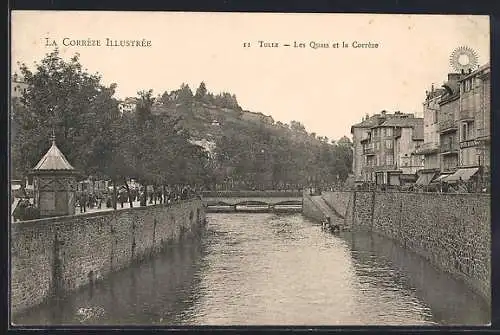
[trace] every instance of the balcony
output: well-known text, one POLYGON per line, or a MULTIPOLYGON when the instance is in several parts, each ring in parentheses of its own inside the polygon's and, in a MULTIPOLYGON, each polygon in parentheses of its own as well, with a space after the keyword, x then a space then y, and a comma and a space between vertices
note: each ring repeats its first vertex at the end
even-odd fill
POLYGON ((373 146, 368 146, 363 149, 363 154, 368 156, 373 155, 375 155, 375 151, 373 146))
POLYGON ((365 155, 370 156, 375 155, 375 148, 373 144, 369 144, 363 147, 363 155, 365 155))
POLYGON ((444 155, 458 154, 458 147, 456 143, 441 143, 440 148, 440 152, 443 156, 444 155))
POLYGON ((465 109, 460 111, 460 120, 463 121, 474 121, 475 117, 474 112, 472 109, 465 109))
POLYGON ((440 133, 446 133, 453 132, 457 130, 457 125, 455 120, 449 119, 447 120, 443 120, 439 122, 439 129, 440 133))
POLYGON ((432 142, 428 142, 430 143, 424 143, 421 145, 416 147, 415 152, 415 154, 422 155, 437 153, 438 153, 439 149, 439 147, 438 143, 432 142))

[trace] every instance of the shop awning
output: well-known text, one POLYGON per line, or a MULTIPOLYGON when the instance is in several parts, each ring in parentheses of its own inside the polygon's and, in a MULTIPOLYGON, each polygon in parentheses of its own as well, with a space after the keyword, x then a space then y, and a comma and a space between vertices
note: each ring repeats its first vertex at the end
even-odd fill
POLYGON ((416 182, 417 185, 429 185, 436 173, 434 172, 429 172, 425 173, 422 173, 419 177, 416 182))
POLYGON ((448 176, 445 180, 447 182, 455 182, 461 179, 462 181, 466 181, 468 180, 479 171, 479 168, 475 167, 477 168, 465 168, 459 169, 454 173, 453 174, 448 176))
POLYGON ((445 181, 446 178, 450 176, 450 174, 444 174, 439 176, 434 180, 432 181, 435 182, 445 181))

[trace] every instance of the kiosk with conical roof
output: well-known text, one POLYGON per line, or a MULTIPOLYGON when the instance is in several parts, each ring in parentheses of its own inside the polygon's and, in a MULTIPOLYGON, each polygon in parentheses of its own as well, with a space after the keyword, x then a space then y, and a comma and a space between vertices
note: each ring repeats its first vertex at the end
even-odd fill
POLYGON ((74 168, 68 161, 56 145, 55 140, 55 135, 51 137, 52 144, 47 152, 33 169, 32 173, 34 177, 34 205, 39 208, 41 217, 48 217, 69 215, 73 215, 75 211, 76 172, 74 168))

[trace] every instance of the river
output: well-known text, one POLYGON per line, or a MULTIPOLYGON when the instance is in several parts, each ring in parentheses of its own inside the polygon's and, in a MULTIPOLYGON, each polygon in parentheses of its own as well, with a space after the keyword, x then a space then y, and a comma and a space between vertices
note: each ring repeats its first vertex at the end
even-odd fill
POLYGON ((487 324, 490 320, 489 306, 462 283, 437 270, 420 257, 377 235, 366 233, 342 233, 337 236, 322 230, 320 226, 298 214, 289 215, 236 213, 232 214, 207 214, 208 225, 200 235, 170 247, 164 254, 116 273, 92 287, 87 287, 59 301, 53 301, 16 316, 14 323, 28 325, 64 324, 133 325, 383 325, 487 324))

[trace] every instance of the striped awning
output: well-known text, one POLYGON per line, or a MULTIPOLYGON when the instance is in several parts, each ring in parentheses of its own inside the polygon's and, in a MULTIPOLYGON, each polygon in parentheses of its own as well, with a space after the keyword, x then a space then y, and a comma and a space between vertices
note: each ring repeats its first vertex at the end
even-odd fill
POLYGON ((454 173, 448 176, 445 180, 447 182, 452 182, 450 183, 456 182, 461 179, 463 181, 467 181, 479 171, 479 168, 475 167, 476 168, 465 168, 459 169, 454 173))

